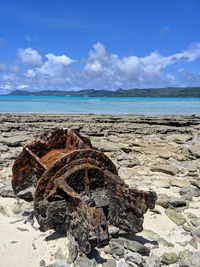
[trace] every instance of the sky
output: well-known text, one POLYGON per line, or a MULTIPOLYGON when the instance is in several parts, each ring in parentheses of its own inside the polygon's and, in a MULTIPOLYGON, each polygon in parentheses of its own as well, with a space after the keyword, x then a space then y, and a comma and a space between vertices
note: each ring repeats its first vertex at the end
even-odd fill
POLYGON ((117 89, 170 87, 177 86, 200 86, 200 0, 194 0, 70 0, 28 0, 0 0, 0 93, 7 93, 16 89, 33 91, 40 90, 63 90, 102 89, 113 90, 117 89))

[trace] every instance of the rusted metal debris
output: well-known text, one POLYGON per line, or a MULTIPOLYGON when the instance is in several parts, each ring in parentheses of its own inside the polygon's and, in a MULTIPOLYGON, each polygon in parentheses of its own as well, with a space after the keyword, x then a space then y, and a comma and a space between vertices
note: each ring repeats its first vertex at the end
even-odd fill
POLYGON ((23 150, 16 160, 13 166, 13 176, 12 183, 13 189, 16 194, 32 186, 36 186, 34 198, 34 204, 35 214, 42 231, 50 229, 54 229, 64 236, 71 234, 79 244, 80 250, 86 254, 90 252, 92 248, 106 245, 109 241, 108 225, 113 225, 125 231, 133 234, 141 231, 144 217, 143 214, 147 212, 148 208, 154 208, 156 199, 156 193, 151 191, 147 192, 141 190, 129 188, 119 176, 116 168, 113 162, 104 154, 93 147, 88 139, 80 135, 77 131, 61 129, 56 129, 51 132, 45 133, 28 145, 23 148, 23 150))

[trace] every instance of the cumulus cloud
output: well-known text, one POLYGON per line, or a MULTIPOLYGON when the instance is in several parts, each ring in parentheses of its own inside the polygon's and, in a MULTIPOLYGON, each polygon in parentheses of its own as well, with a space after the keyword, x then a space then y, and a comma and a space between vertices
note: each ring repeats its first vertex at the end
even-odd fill
POLYGON ((35 66, 40 66, 42 63, 42 57, 37 50, 35 50, 31 48, 25 48, 27 49, 20 48, 19 50, 18 48, 17 55, 18 57, 21 62, 28 65, 35 66))
POLYGON ((165 56, 156 51, 142 57, 134 55, 120 57, 116 54, 108 53, 105 46, 100 43, 96 43, 89 52, 88 56, 84 62, 84 65, 80 64, 71 64, 77 62, 66 55, 55 55, 51 53, 45 55, 42 63, 42 56, 35 50, 30 48, 18 50, 18 56, 25 65, 20 71, 9 73, 3 73, 2 80, 8 89, 13 85, 13 89, 20 88, 26 88, 34 90, 54 89, 57 90, 74 90, 87 88, 104 89, 111 89, 125 88, 123 89, 134 88, 162 87, 175 86, 193 86, 200 85, 200 74, 186 72, 183 68, 176 71, 176 63, 181 62, 185 64, 188 62, 192 62, 200 58, 200 43, 194 44, 184 51, 165 56), (167 67, 174 65, 173 72, 167 67), (26 66, 32 63, 32 67, 26 66))

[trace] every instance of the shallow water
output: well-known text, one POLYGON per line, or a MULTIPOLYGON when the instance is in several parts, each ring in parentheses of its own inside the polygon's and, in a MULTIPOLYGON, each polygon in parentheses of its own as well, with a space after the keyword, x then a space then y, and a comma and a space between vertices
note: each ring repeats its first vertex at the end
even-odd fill
POLYGON ((200 98, 185 98, 141 97, 83 97, 61 96, 4 96, 0 96, 0 112, 40 113, 76 113, 111 114, 125 114, 158 115, 183 115, 200 114, 200 98))

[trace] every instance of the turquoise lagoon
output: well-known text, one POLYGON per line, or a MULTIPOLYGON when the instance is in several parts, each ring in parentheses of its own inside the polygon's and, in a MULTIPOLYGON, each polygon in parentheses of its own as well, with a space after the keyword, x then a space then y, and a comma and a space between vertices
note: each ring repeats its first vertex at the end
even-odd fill
POLYGON ((124 114, 147 115, 188 115, 195 114, 200 115, 200 98, 185 98, 141 97, 88 97, 60 96, 22 96, 0 95, 0 113, 61 113, 82 114, 86 114, 90 113, 95 114, 124 114))

